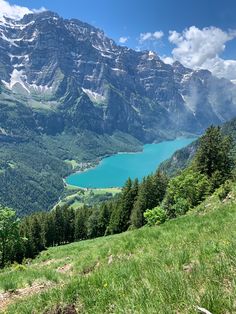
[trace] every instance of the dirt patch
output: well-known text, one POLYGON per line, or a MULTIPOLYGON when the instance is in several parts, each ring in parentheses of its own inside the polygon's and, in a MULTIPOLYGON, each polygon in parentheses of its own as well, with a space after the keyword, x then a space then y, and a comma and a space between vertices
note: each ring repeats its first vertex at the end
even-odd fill
POLYGON ((87 276, 91 274, 94 270, 100 266, 100 263, 98 262, 97 261, 94 265, 90 266, 84 268, 80 274, 84 276, 87 276))
POLYGON ((7 308, 10 304, 19 299, 33 295, 41 292, 52 287, 53 284, 50 282, 47 282, 43 283, 35 283, 31 286, 24 288, 18 289, 14 291, 10 292, 0 293, 0 311, 2 311, 7 308))
POLYGON ((43 313, 45 314, 76 314, 78 313, 74 305, 68 305, 64 307, 59 306, 52 310, 50 310, 43 313))
POLYGON ((54 259, 50 259, 48 260, 47 260, 39 264, 39 265, 46 266, 50 265, 58 261, 54 259))
POLYGON ((65 263, 65 260, 68 261, 71 259, 68 257, 64 258, 58 259, 49 259, 44 261, 34 265, 44 266, 48 266, 52 264, 58 263, 64 261, 65 263))
POLYGON ((66 265, 57 268, 57 271, 61 273, 66 273, 71 271, 72 269, 72 265, 70 264, 64 264, 66 265))

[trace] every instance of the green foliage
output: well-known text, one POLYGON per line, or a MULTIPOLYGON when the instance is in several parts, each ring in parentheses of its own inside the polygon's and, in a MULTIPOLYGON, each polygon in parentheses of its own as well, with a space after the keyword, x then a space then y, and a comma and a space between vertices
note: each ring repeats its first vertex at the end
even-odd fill
POLYGON ((20 240, 19 233, 19 221, 16 217, 16 212, 11 209, 4 207, 0 207, 0 267, 4 267, 6 262, 10 260, 11 261, 14 255, 13 249, 20 240))
MULTIPOLYGON (((99 135, 85 131, 79 134, 69 133, 65 133, 58 135, 33 135, 29 136, 23 141, 5 142, 1 142, 0 151, 0 203, 4 205, 15 209, 18 216, 24 216, 39 211, 46 211, 51 208, 57 203, 60 196, 64 190, 63 178, 70 174, 73 170, 72 164, 68 164, 67 160, 74 160, 78 162, 85 162, 97 159, 105 153, 109 155, 122 151, 136 151, 140 146, 140 142, 129 135, 121 133, 116 133, 112 136, 106 135, 99 135)), ((100 201, 100 197, 95 195, 93 201, 100 201)))
POLYGON ((201 173, 207 175, 211 179, 212 185, 213 190, 218 187, 230 176, 233 166, 233 162, 231 154, 232 146, 232 138, 229 136, 224 136, 220 128, 212 126, 207 129, 205 134, 200 138, 199 145, 194 162, 194 168, 201 173))
POLYGON ((25 271, 13 272, 6 268, 0 272, 0 291, 4 290, 5 283, 13 283, 9 289, 19 289, 27 287, 30 282, 33 288, 35 283, 48 281, 49 287, 41 293, 32 294, 21 299, 14 299, 6 310, 7 314, 21 314, 50 312, 59 307, 63 308, 69 304, 74 304, 79 312, 92 314, 111 313, 153 313, 164 314, 175 313, 188 314, 196 313, 196 306, 200 306, 215 314, 230 313, 235 313, 236 284, 235 279, 236 244, 236 207, 234 203, 213 203, 212 196, 207 200, 211 206, 202 214, 192 212, 185 216, 167 222, 156 228, 143 228, 118 235, 114 235, 55 247, 43 252, 27 266, 25 271), (70 271, 63 273, 56 271, 66 265, 71 265, 70 271))
POLYGON ((217 189, 217 194, 220 200, 223 201, 227 196, 231 190, 232 188, 232 182, 228 180, 226 181, 225 181, 223 185, 222 184, 218 190, 217 189))
POLYGON ((160 204, 163 199, 165 195, 168 182, 168 179, 164 173, 157 171, 154 175, 145 177, 139 188, 139 192, 131 213, 131 224, 135 227, 141 227, 145 223, 144 219, 143 214, 148 208, 153 208, 160 204))
POLYGON ((178 216, 186 214, 187 212, 190 208, 191 207, 190 204, 189 200, 179 197, 181 198, 177 198, 175 203, 173 205, 173 209, 172 209, 176 216, 178 216))
POLYGON ((167 212, 168 217, 171 218, 178 216, 176 215, 184 214, 191 208, 197 205, 204 200, 207 195, 209 195, 211 188, 211 184, 209 180, 206 175, 200 173, 195 171, 191 168, 187 168, 189 169, 184 170, 181 174, 170 180, 164 200, 163 205, 167 212))
POLYGON ((158 206, 150 210, 146 210, 144 213, 144 217, 146 221, 148 226, 152 226, 161 224, 165 222, 167 218, 166 212, 162 207, 158 206))

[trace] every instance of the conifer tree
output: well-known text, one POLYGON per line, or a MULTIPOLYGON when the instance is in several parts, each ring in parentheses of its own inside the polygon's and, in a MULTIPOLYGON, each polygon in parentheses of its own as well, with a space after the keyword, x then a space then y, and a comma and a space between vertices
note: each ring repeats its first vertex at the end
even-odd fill
POLYGON ((229 176, 232 170, 233 162, 231 154, 232 144, 232 139, 228 136, 224 136, 221 131, 220 127, 211 126, 207 129, 205 133, 200 139, 200 144, 195 157, 194 164, 196 170, 203 174, 207 175, 212 180, 213 190, 223 183, 229 176))
POLYGON ((138 182, 136 179, 133 186, 132 180, 129 177, 125 184, 121 195, 118 203, 115 210, 113 210, 111 217, 110 224, 109 228, 111 233, 117 233, 122 232, 127 230, 130 224, 130 217, 133 207, 135 201, 137 196, 138 190, 138 182))
POLYGON ((84 205, 82 208, 77 209, 76 213, 75 214, 75 223, 74 236, 75 240, 83 240, 87 238, 87 222, 89 214, 89 210, 87 206, 84 205))

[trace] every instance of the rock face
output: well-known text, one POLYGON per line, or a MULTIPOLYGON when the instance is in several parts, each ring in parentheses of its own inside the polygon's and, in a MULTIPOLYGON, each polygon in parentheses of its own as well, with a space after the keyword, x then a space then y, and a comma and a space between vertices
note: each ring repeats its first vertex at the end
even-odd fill
POLYGON ((236 86, 225 79, 217 79, 208 71, 203 70, 195 71, 186 68, 176 61, 173 66, 165 64, 155 53, 146 51, 140 52, 116 45, 114 41, 106 37, 102 31, 77 20, 66 20, 51 12, 44 12, 37 14, 30 14, 18 21, 5 18, 0 24, 0 108, 1 112, 0 125, 6 134, 18 135, 20 127, 20 134, 45 134, 53 135, 67 131, 78 132, 82 130, 87 130, 100 134, 112 134, 116 131, 127 133, 144 142, 186 133, 200 133, 211 123, 222 123, 236 115, 236 86), (12 111, 14 111, 14 121, 12 121, 12 111))

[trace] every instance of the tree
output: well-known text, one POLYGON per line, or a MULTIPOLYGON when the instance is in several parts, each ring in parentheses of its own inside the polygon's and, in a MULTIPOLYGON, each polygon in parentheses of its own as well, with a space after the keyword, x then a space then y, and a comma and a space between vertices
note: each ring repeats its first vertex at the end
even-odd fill
POLYGON ((83 240, 87 238, 87 224, 88 218, 90 215, 90 209, 86 206, 84 205, 82 208, 78 208, 75 214, 75 218, 74 235, 74 239, 77 240, 83 240))
POLYGON ((209 194, 211 187, 211 183, 206 175, 196 171, 191 168, 188 168, 179 175, 170 180, 163 203, 163 207, 166 211, 169 218, 173 218, 179 215, 184 214, 191 208, 199 204, 209 194))
POLYGON ((232 143, 232 139, 228 136, 224 136, 221 131, 220 127, 211 126, 207 129, 205 134, 200 138, 200 144, 198 149, 196 155, 194 162, 194 168, 201 173, 206 175, 212 180, 213 190, 221 185, 225 180, 229 178, 233 165, 233 160, 231 155, 232 143))
POLYGON ((133 208, 134 203, 137 197, 138 191, 138 180, 136 179, 133 184, 131 179, 129 177, 124 186, 118 203, 117 204, 116 208, 114 209, 112 213, 110 222, 109 229, 112 234, 117 233, 119 233, 127 230, 130 224, 130 218, 131 212, 133 208))
POLYGON ((16 213, 12 209, 5 207, 0 206, 0 211, 0 267, 4 267, 7 260, 11 259, 11 257, 7 255, 11 250, 11 249, 19 239, 19 221, 16 217, 16 213))
POLYGON ((134 204, 133 209, 131 215, 131 225, 138 228, 145 224, 145 220, 143 214, 148 209, 152 209, 160 204, 164 198, 168 183, 168 178, 163 172, 157 171, 154 175, 150 175, 143 179, 143 181, 140 186, 137 198, 134 204))

